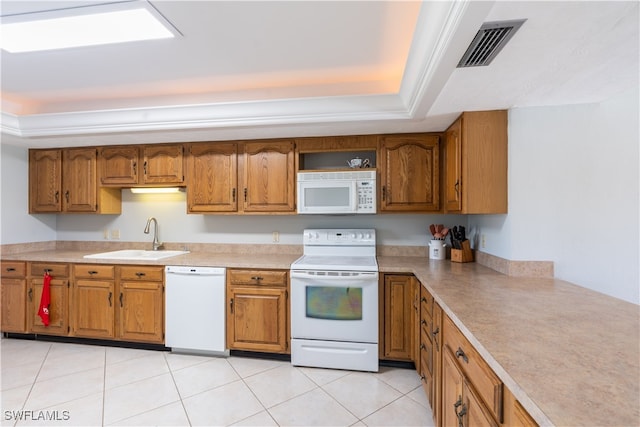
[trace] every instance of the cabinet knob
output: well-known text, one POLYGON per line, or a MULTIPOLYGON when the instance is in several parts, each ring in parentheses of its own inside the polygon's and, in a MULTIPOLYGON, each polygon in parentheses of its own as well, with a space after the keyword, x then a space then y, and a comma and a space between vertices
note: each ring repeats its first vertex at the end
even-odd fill
POLYGON ((455 354, 455 355, 457 358, 461 357, 465 363, 468 363, 469 361, 467 356, 464 352, 459 346, 455 354))
POLYGON ((7 268, 6 269, 7 272, 12 272, 16 271, 16 269, 11 267, 9 267, 7 268))
POLYGON ((253 280, 258 281, 263 280, 263 277, 258 276, 254 276, 250 278, 253 280))

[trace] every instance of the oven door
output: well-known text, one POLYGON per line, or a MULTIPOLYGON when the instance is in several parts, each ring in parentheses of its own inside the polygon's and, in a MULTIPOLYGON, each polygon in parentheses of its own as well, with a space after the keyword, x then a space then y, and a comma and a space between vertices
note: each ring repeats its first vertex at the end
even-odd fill
POLYGON ((378 343, 378 272, 330 271, 300 270, 292 269, 291 274, 291 338, 369 343, 378 343))

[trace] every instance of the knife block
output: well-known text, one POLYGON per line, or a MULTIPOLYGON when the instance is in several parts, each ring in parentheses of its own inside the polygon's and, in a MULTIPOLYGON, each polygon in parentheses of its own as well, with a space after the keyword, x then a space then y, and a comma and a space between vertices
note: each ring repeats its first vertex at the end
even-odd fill
POLYGON ((451 261, 454 262, 464 263, 469 262, 473 262, 473 257, 474 259, 473 253, 470 247, 470 240, 466 240, 462 242, 461 241, 462 249, 451 249, 451 261))

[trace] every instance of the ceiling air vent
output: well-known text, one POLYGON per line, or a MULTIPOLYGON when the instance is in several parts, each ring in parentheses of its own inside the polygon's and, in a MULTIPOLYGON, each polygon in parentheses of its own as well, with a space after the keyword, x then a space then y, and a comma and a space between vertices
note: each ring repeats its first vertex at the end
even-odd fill
POLYGON ((459 68, 489 65, 494 58, 498 54, 508 41, 526 20, 515 20, 484 23, 476 35, 457 66, 459 68))

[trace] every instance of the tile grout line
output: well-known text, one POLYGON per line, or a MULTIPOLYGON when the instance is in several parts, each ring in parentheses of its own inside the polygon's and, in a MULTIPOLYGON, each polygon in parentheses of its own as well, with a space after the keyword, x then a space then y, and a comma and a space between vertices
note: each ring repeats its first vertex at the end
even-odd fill
POLYGON ((175 379, 173 370, 170 365, 167 359, 167 354, 166 352, 163 356, 174 385, 178 394, 180 403, 183 410, 187 419, 189 426, 193 425, 189 416, 189 414, 184 404, 184 400, 181 392, 177 384, 175 379))

